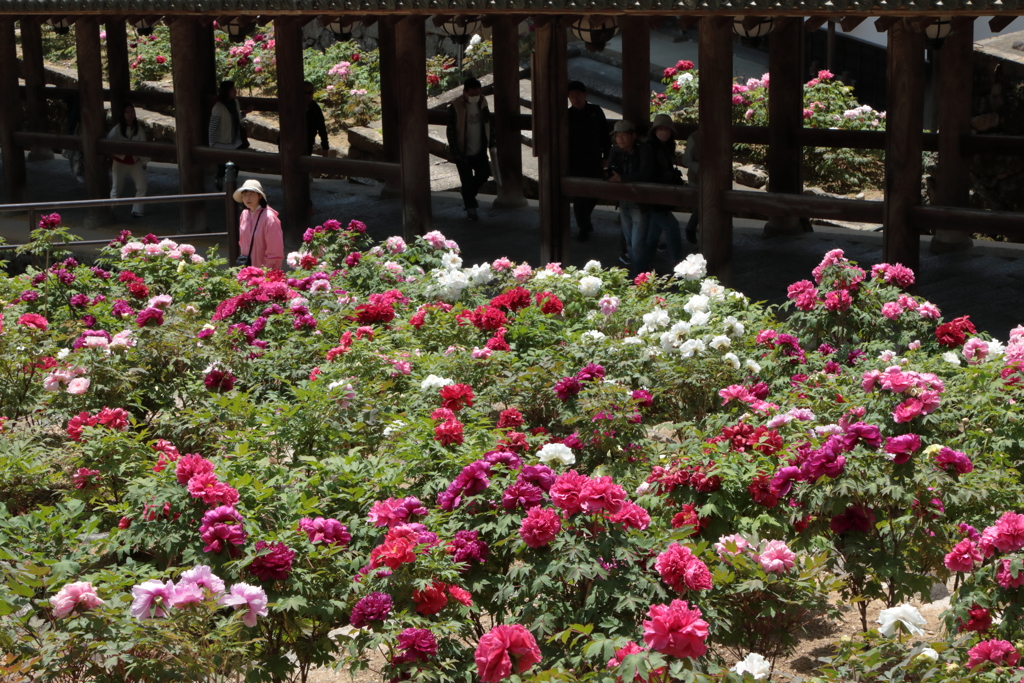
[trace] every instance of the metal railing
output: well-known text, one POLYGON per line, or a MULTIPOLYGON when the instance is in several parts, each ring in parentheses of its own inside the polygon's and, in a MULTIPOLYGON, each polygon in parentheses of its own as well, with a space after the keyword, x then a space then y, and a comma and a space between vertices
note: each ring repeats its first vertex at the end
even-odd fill
MULTIPOLYGON (((112 199, 79 200, 44 202, 33 202, 0 205, 0 214, 26 212, 30 232, 37 227, 36 221, 39 216, 48 211, 76 209, 87 209, 142 204, 178 203, 182 204, 220 199, 225 202, 226 216, 225 221, 226 231, 205 233, 182 234, 158 237, 162 239, 228 238, 229 262, 233 264, 237 258, 238 246, 238 230, 237 207, 233 197, 236 187, 237 172, 234 164, 229 162, 226 169, 223 192, 112 199)), ((53 243, 53 246, 90 245, 109 244, 110 239, 53 243)), ((18 249, 27 245, 0 245, 0 251, 18 249)))

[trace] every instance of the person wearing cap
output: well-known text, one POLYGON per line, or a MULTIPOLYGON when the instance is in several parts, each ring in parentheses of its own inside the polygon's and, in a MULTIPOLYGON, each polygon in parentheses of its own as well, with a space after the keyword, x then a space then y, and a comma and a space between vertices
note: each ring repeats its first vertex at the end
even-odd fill
MULTIPOLYGON (((673 266, 682 259, 684 249, 678 221, 673 214, 671 206, 655 205, 644 205, 640 230, 635 242, 640 249, 634 249, 634 260, 631 266, 631 273, 636 274, 652 269, 657 246, 663 232, 673 266)), ((673 185, 683 185, 682 174, 675 166, 675 129, 670 116, 659 113, 652 122, 650 135, 641 147, 639 181, 673 185)))
POLYGON ((482 97, 480 80, 471 77, 464 80, 462 96, 453 100, 448 109, 447 136, 451 159, 455 164, 459 173, 463 200, 468 220, 479 221, 477 194, 490 176, 489 148, 495 146, 494 131, 491 125, 491 115, 486 100, 482 97))
MULTIPOLYGON (((603 178, 611 146, 606 118, 602 109, 598 106, 587 101, 587 88, 581 81, 571 81, 568 87, 568 97, 570 104, 568 118, 569 176, 596 178, 603 178)), ((591 215, 597 203, 597 199, 580 197, 573 200, 573 210, 579 232, 578 241, 586 241, 593 230, 591 215)))
MULTIPOLYGON (((637 182, 640 177, 640 153, 636 143, 637 137, 634 125, 630 121, 623 120, 616 122, 612 135, 616 144, 610 150, 608 169, 610 173, 609 182, 637 182)), ((619 213, 625 246, 624 255, 619 258, 628 266, 634 258, 634 240, 639 233, 639 229, 642 219, 640 205, 634 201, 623 200, 619 201, 619 213)))
POLYGON ((239 242, 240 254, 250 256, 250 265, 273 270, 280 269, 284 258, 283 232, 277 212, 268 206, 265 193, 260 182, 254 179, 248 179, 232 194, 235 201, 243 204, 246 208, 241 213, 239 225, 239 242))

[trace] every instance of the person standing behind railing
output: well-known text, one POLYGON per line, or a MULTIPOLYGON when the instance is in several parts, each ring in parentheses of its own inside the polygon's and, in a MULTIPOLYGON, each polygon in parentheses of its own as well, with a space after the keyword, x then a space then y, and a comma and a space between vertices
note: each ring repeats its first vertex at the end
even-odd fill
MULTIPOLYGON (((238 101, 236 88, 232 81, 223 81, 220 85, 217 102, 212 109, 208 133, 209 146, 218 149, 245 149, 249 147, 249 142, 242 126, 241 120, 246 112, 242 110, 238 101)), ((223 191, 223 182, 226 170, 226 162, 217 165, 217 173, 215 179, 215 185, 218 191, 223 191)))
MULTIPOLYGON (((636 143, 637 137, 634 125, 630 121, 623 120, 616 123, 612 134, 616 144, 611 149, 609 159, 610 182, 637 182, 640 178, 640 153, 636 143)), ((631 264, 637 250, 636 243, 642 219, 640 206, 637 202, 626 200, 619 200, 620 221, 626 246, 624 255, 619 258, 627 266, 631 264)))
POLYGON ((239 261, 234 265, 251 266, 275 270, 280 269, 284 258, 283 233, 278 213, 269 206, 261 183, 254 179, 248 179, 232 194, 235 201, 244 205, 239 221, 239 261))
MULTIPOLYGON (((631 271, 633 275, 650 270, 653 265, 655 253, 661 234, 664 233, 671 261, 673 266, 682 259, 684 248, 678 222, 672 211, 672 206, 646 204, 641 206, 642 216, 640 232, 642 236, 639 253, 635 253, 631 271)), ((640 181, 673 185, 683 185, 681 172, 675 167, 675 130, 670 116, 660 113, 653 121, 650 134, 641 148, 640 181)))
MULTIPOLYGON (((127 154, 119 155, 113 154, 111 199, 118 199, 126 177, 131 174, 136 190, 136 197, 145 197, 147 190, 147 177, 146 170, 150 159, 127 154)), ((126 104, 119 121, 109 133, 107 138, 114 141, 145 142, 146 138, 145 132, 137 118, 136 111, 132 104, 126 104)), ((131 213, 132 217, 142 217, 144 213, 144 204, 133 204, 131 213)))
MULTIPOLYGON (((687 138, 682 163, 687 169, 687 184, 695 188, 699 188, 700 166, 700 140, 699 131, 695 131, 687 138)), ((692 212, 687 224, 685 231, 687 241, 692 244, 697 244, 697 230, 699 223, 699 210, 695 207, 692 212)))

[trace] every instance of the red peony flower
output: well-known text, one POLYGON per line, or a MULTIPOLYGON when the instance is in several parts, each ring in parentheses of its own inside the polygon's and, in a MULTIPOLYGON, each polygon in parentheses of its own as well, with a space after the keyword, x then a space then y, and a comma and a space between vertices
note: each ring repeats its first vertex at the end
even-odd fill
POLYGON ((562 510, 567 517, 583 510, 582 504, 583 500, 583 490, 589 480, 585 475, 580 475, 574 470, 570 470, 556 479, 549 492, 553 503, 562 510))
POLYGON ((249 566, 248 570, 261 581, 282 580, 286 579, 292 570, 292 564, 296 553, 281 542, 272 545, 260 540, 255 547, 256 552, 269 549, 269 553, 256 557, 249 566))
POLYGON ((44 316, 33 313, 24 313, 17 321, 18 324, 29 329, 33 329, 41 331, 46 331, 48 327, 48 321, 44 316))
POLYGON ((693 555, 688 547, 673 543, 662 553, 658 556, 655 566, 663 581, 680 593, 690 590, 709 590, 712 586, 712 577, 707 567, 700 559, 693 555))
POLYGON ((466 606, 472 606, 472 595, 466 590, 457 586, 449 585, 447 588, 450 595, 458 602, 466 606))
POLYGON ((526 545, 532 548, 540 548, 548 545, 557 535, 562 526, 558 513, 550 508, 533 507, 528 510, 527 515, 523 520, 519 532, 520 536, 526 545))
POLYGON ((440 612, 447 604, 447 597, 445 593, 446 587, 444 583, 438 581, 434 581, 427 588, 413 591, 412 597, 416 604, 416 612, 425 616, 429 616, 440 612))
POLYGON ((625 501, 625 491, 621 486, 614 484, 611 476, 604 476, 590 479, 585 483, 580 494, 580 504, 583 510, 591 513, 606 510, 613 515, 620 511, 625 501))
POLYGON ((524 423, 524 419, 523 416, 517 408, 509 408, 501 411, 497 427, 501 429, 521 427, 524 423))
POLYGON ((969 620, 966 622, 961 621, 958 629, 960 632, 967 631, 983 632, 991 628, 993 622, 993 618, 987 609, 983 608, 975 604, 968 610, 969 620))
POLYGON ((463 429, 463 425, 456 418, 442 423, 435 427, 435 440, 440 442, 443 446, 456 445, 460 445, 464 442, 463 429))
POLYGON ((463 384, 452 384, 440 388, 439 392, 442 400, 442 406, 449 410, 457 412, 463 407, 471 407, 473 404, 474 394, 472 389, 469 385, 463 384))
POLYGON ((534 637, 524 626, 517 625, 500 625, 495 627, 481 638, 475 653, 478 675, 481 683, 496 683, 510 676, 514 670, 518 675, 523 673, 541 661, 541 654, 534 637))
POLYGON ((536 299, 537 303, 541 308, 542 313, 547 314, 560 314, 563 310, 563 304, 552 292, 541 292, 536 295, 536 299))

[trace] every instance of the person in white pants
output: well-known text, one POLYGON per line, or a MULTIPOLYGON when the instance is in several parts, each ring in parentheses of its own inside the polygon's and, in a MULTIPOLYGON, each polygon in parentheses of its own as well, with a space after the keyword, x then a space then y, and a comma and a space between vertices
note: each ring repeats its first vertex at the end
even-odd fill
MULTIPOLYGON (((111 199, 117 199, 124 185, 125 177, 130 174, 133 180, 136 190, 136 197, 146 197, 147 187, 146 169, 150 159, 132 155, 118 155, 113 155, 111 199)), ((144 130, 137 120, 136 112, 133 105, 126 104, 120 123, 111 130, 107 137, 111 140, 145 142, 146 138, 144 130)), ((144 212, 144 204, 133 204, 132 209, 132 217, 142 217, 144 212)))

